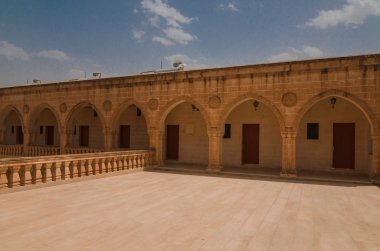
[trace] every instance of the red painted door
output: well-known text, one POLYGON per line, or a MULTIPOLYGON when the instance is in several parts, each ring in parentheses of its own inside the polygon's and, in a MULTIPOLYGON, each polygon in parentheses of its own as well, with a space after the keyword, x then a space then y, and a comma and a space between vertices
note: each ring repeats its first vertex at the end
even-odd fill
POLYGON ((178 160, 179 152, 179 125, 167 125, 166 130, 167 139, 166 140, 166 159, 169 160, 178 160))
POLYGON ((242 147, 242 164, 259 164, 259 131, 260 125, 258 124, 243 124, 242 147))
POLYGON ((334 123, 333 126, 333 168, 345 168, 354 169, 355 165, 355 123, 334 123))
POLYGON ((119 142, 120 148, 130 148, 130 125, 120 125, 119 142))

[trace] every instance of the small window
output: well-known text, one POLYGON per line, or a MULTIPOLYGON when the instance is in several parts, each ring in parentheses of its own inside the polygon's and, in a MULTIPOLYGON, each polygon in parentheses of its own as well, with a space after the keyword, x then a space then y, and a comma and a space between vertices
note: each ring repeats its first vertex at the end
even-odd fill
POLYGON ((307 123, 307 139, 314 140, 318 140, 319 138, 319 124, 317 123, 307 123))
POLYGON ((14 134, 14 126, 12 125, 11 129, 11 133, 14 134))
POLYGON ((141 115, 141 111, 138 107, 136 111, 136 116, 140 117, 141 115))
POLYGON ((222 137, 226 139, 227 138, 231 138, 231 124, 225 124, 224 136, 222 137))
POLYGON ((39 129, 41 135, 42 133, 43 135, 43 126, 40 126, 40 131, 39 129))
POLYGON ((95 110, 93 114, 94 117, 98 117, 98 114, 95 110))

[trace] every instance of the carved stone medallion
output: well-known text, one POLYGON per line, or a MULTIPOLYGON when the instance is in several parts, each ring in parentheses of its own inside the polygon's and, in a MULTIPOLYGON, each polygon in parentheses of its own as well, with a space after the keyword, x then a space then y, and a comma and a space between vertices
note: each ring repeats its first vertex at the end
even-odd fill
POLYGON ((61 113, 65 113, 67 110, 67 105, 64 103, 60 104, 60 107, 59 108, 61 113))
POLYGON ((103 109, 106 111, 111 111, 112 109, 112 102, 109 100, 105 100, 107 101, 104 101, 103 105, 103 109))
POLYGON ((289 107, 295 106, 297 103, 297 95, 295 93, 291 92, 289 92, 285 93, 282 97, 282 102, 284 106, 289 107))
POLYGON ((156 99, 150 99, 148 102, 148 106, 150 110, 154 110, 153 111, 158 109, 159 103, 160 102, 156 99))
POLYGON ((219 108, 221 104, 221 99, 217 96, 213 96, 209 98, 209 107, 213 109, 219 108))
POLYGON ((29 113, 29 105, 25 104, 23 107, 23 111, 25 114, 29 113))

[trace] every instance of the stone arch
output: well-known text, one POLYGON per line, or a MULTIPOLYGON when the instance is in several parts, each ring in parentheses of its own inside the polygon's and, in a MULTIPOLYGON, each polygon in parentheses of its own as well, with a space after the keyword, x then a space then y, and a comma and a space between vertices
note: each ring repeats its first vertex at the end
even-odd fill
POLYGON ((9 113, 9 112, 14 111, 18 117, 20 121, 23 128, 25 128, 25 123, 21 112, 16 107, 12 105, 9 105, 7 106, 1 110, 0 115, 0 125, 3 125, 5 118, 9 113))
POLYGON ((26 125, 24 118, 21 113, 16 107, 12 105, 7 106, 1 110, 0 115, 0 142, 4 144, 18 144, 17 141, 19 140, 23 141, 23 133, 26 129, 25 125, 26 125), (11 124, 7 124, 11 121, 5 119, 12 113, 14 113, 18 120, 15 124, 11 123, 12 125, 12 130, 15 130, 13 126, 13 125, 20 126, 21 126, 21 133, 20 131, 16 129, 16 132, 12 133, 10 132, 8 127, 11 124))
POLYGON ((293 126, 296 132, 298 132, 299 126, 305 114, 316 104, 322 100, 326 99, 329 97, 335 96, 346 100, 358 108, 364 115, 367 119, 369 123, 372 133, 375 134, 380 133, 380 124, 376 117, 367 103, 358 97, 345 91, 337 89, 331 89, 333 90, 328 90, 317 95, 316 95, 310 99, 298 110, 297 115, 293 123, 293 126))
MULTIPOLYGON (((120 148, 122 143, 120 142, 123 141, 124 148, 135 149, 144 149, 149 147, 149 136, 148 129, 150 126, 150 119, 147 108, 137 101, 133 99, 127 99, 119 105, 113 114, 112 119, 110 130, 112 131, 112 148, 120 148), (127 130, 127 134, 130 135, 126 137, 120 136, 120 130, 119 125, 121 122, 123 115, 127 115, 128 119, 127 120, 128 122, 124 124, 128 127, 127 130), (136 118, 129 120, 131 115, 129 109, 134 106, 141 110, 143 121, 136 118)), ((124 117, 124 122, 126 122, 126 117, 124 117)))
POLYGON ((159 160, 163 159, 165 163, 170 163, 171 161, 188 164, 207 165, 208 161, 210 130, 212 129, 212 125, 210 117, 208 113, 201 103, 194 99, 188 96, 179 96, 169 101, 158 113, 157 121, 160 138, 158 144, 160 149, 157 154, 159 160), (177 137, 178 142, 177 151, 178 155, 177 158, 172 158, 167 155, 168 145, 168 133, 166 125, 178 126, 177 137), (190 107, 186 106, 191 104, 198 108, 197 112, 191 111, 190 107))
POLYGON ((252 93, 248 93, 237 97, 227 104, 223 110, 222 110, 218 124, 219 128, 223 128, 224 123, 230 114, 236 107, 245 102, 249 100, 256 100, 268 107, 273 113, 277 119, 278 122, 280 127, 280 130, 283 131, 285 130, 285 121, 283 116, 279 109, 269 100, 260 95, 257 95, 252 93))
POLYGON ((101 148, 102 149, 106 148, 107 140, 107 133, 109 133, 109 127, 106 121, 104 116, 101 111, 97 106, 92 103, 88 101, 82 101, 71 108, 65 120, 66 135, 68 144, 71 147, 81 147, 79 141, 78 135, 75 131, 71 132, 70 123, 74 121, 76 113, 82 111, 80 110, 86 108, 90 108, 96 112, 100 124, 99 127, 104 136, 100 140, 96 140, 100 136, 95 137, 91 132, 89 138, 89 147, 101 148), (94 144, 90 143, 93 142, 94 144))
POLYGON ((112 119, 111 128, 115 128, 116 125, 122 113, 128 108, 132 105, 134 105, 140 109, 144 115, 144 117, 146 121, 147 126, 150 126, 150 119, 149 115, 148 110, 147 108, 137 101, 132 99, 127 99, 127 100, 123 102, 118 106, 113 115, 112 119))
POLYGON ((86 107, 90 107, 97 112, 98 115, 102 124, 103 133, 104 132, 106 132, 106 130, 108 127, 105 121, 104 115, 99 111, 102 111, 95 106, 97 105, 95 105, 90 102, 86 101, 82 101, 74 106, 69 112, 65 120, 65 122, 64 124, 67 129, 69 127, 67 127, 70 120, 77 111, 81 109, 86 107))
POLYGON ((46 103, 41 103, 43 104, 40 104, 36 107, 32 111, 28 121, 27 122, 28 127, 30 128, 35 121, 43 110, 46 109, 50 110, 54 116, 55 120, 56 119, 58 125, 58 129, 60 133, 62 129, 62 122, 60 119, 60 117, 56 110, 50 105, 46 103))
POLYGON ((182 103, 187 102, 195 105, 199 110, 202 115, 202 117, 206 123, 207 129, 209 130, 212 126, 211 120, 209 115, 205 108, 197 101, 189 96, 180 96, 171 100, 161 109, 160 109, 158 118, 159 120, 160 129, 162 130, 164 125, 165 120, 168 114, 177 106, 182 103))

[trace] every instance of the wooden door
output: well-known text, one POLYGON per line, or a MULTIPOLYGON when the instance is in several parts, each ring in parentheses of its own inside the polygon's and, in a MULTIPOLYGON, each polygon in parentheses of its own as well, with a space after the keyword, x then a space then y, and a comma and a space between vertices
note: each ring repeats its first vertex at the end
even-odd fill
POLYGON ((130 125, 120 125, 119 132, 119 147, 122 148, 130 148, 130 125))
POLYGON ((16 144, 23 144, 23 133, 22 126, 16 126, 16 144))
POLYGON ((166 130, 166 136, 167 134, 166 143, 166 159, 169 160, 178 160, 179 152, 179 125, 167 125, 166 130))
POLYGON ((45 142, 47 146, 53 146, 54 144, 54 126, 46 126, 45 129, 45 142))
POLYGON ((89 147, 89 126, 79 126, 79 145, 82 147, 89 147))
POLYGON ((259 164, 259 124, 243 124, 242 143, 242 164, 259 164))
POLYGON ((355 123, 334 123, 333 126, 333 168, 345 168, 354 169, 355 165, 355 123))

